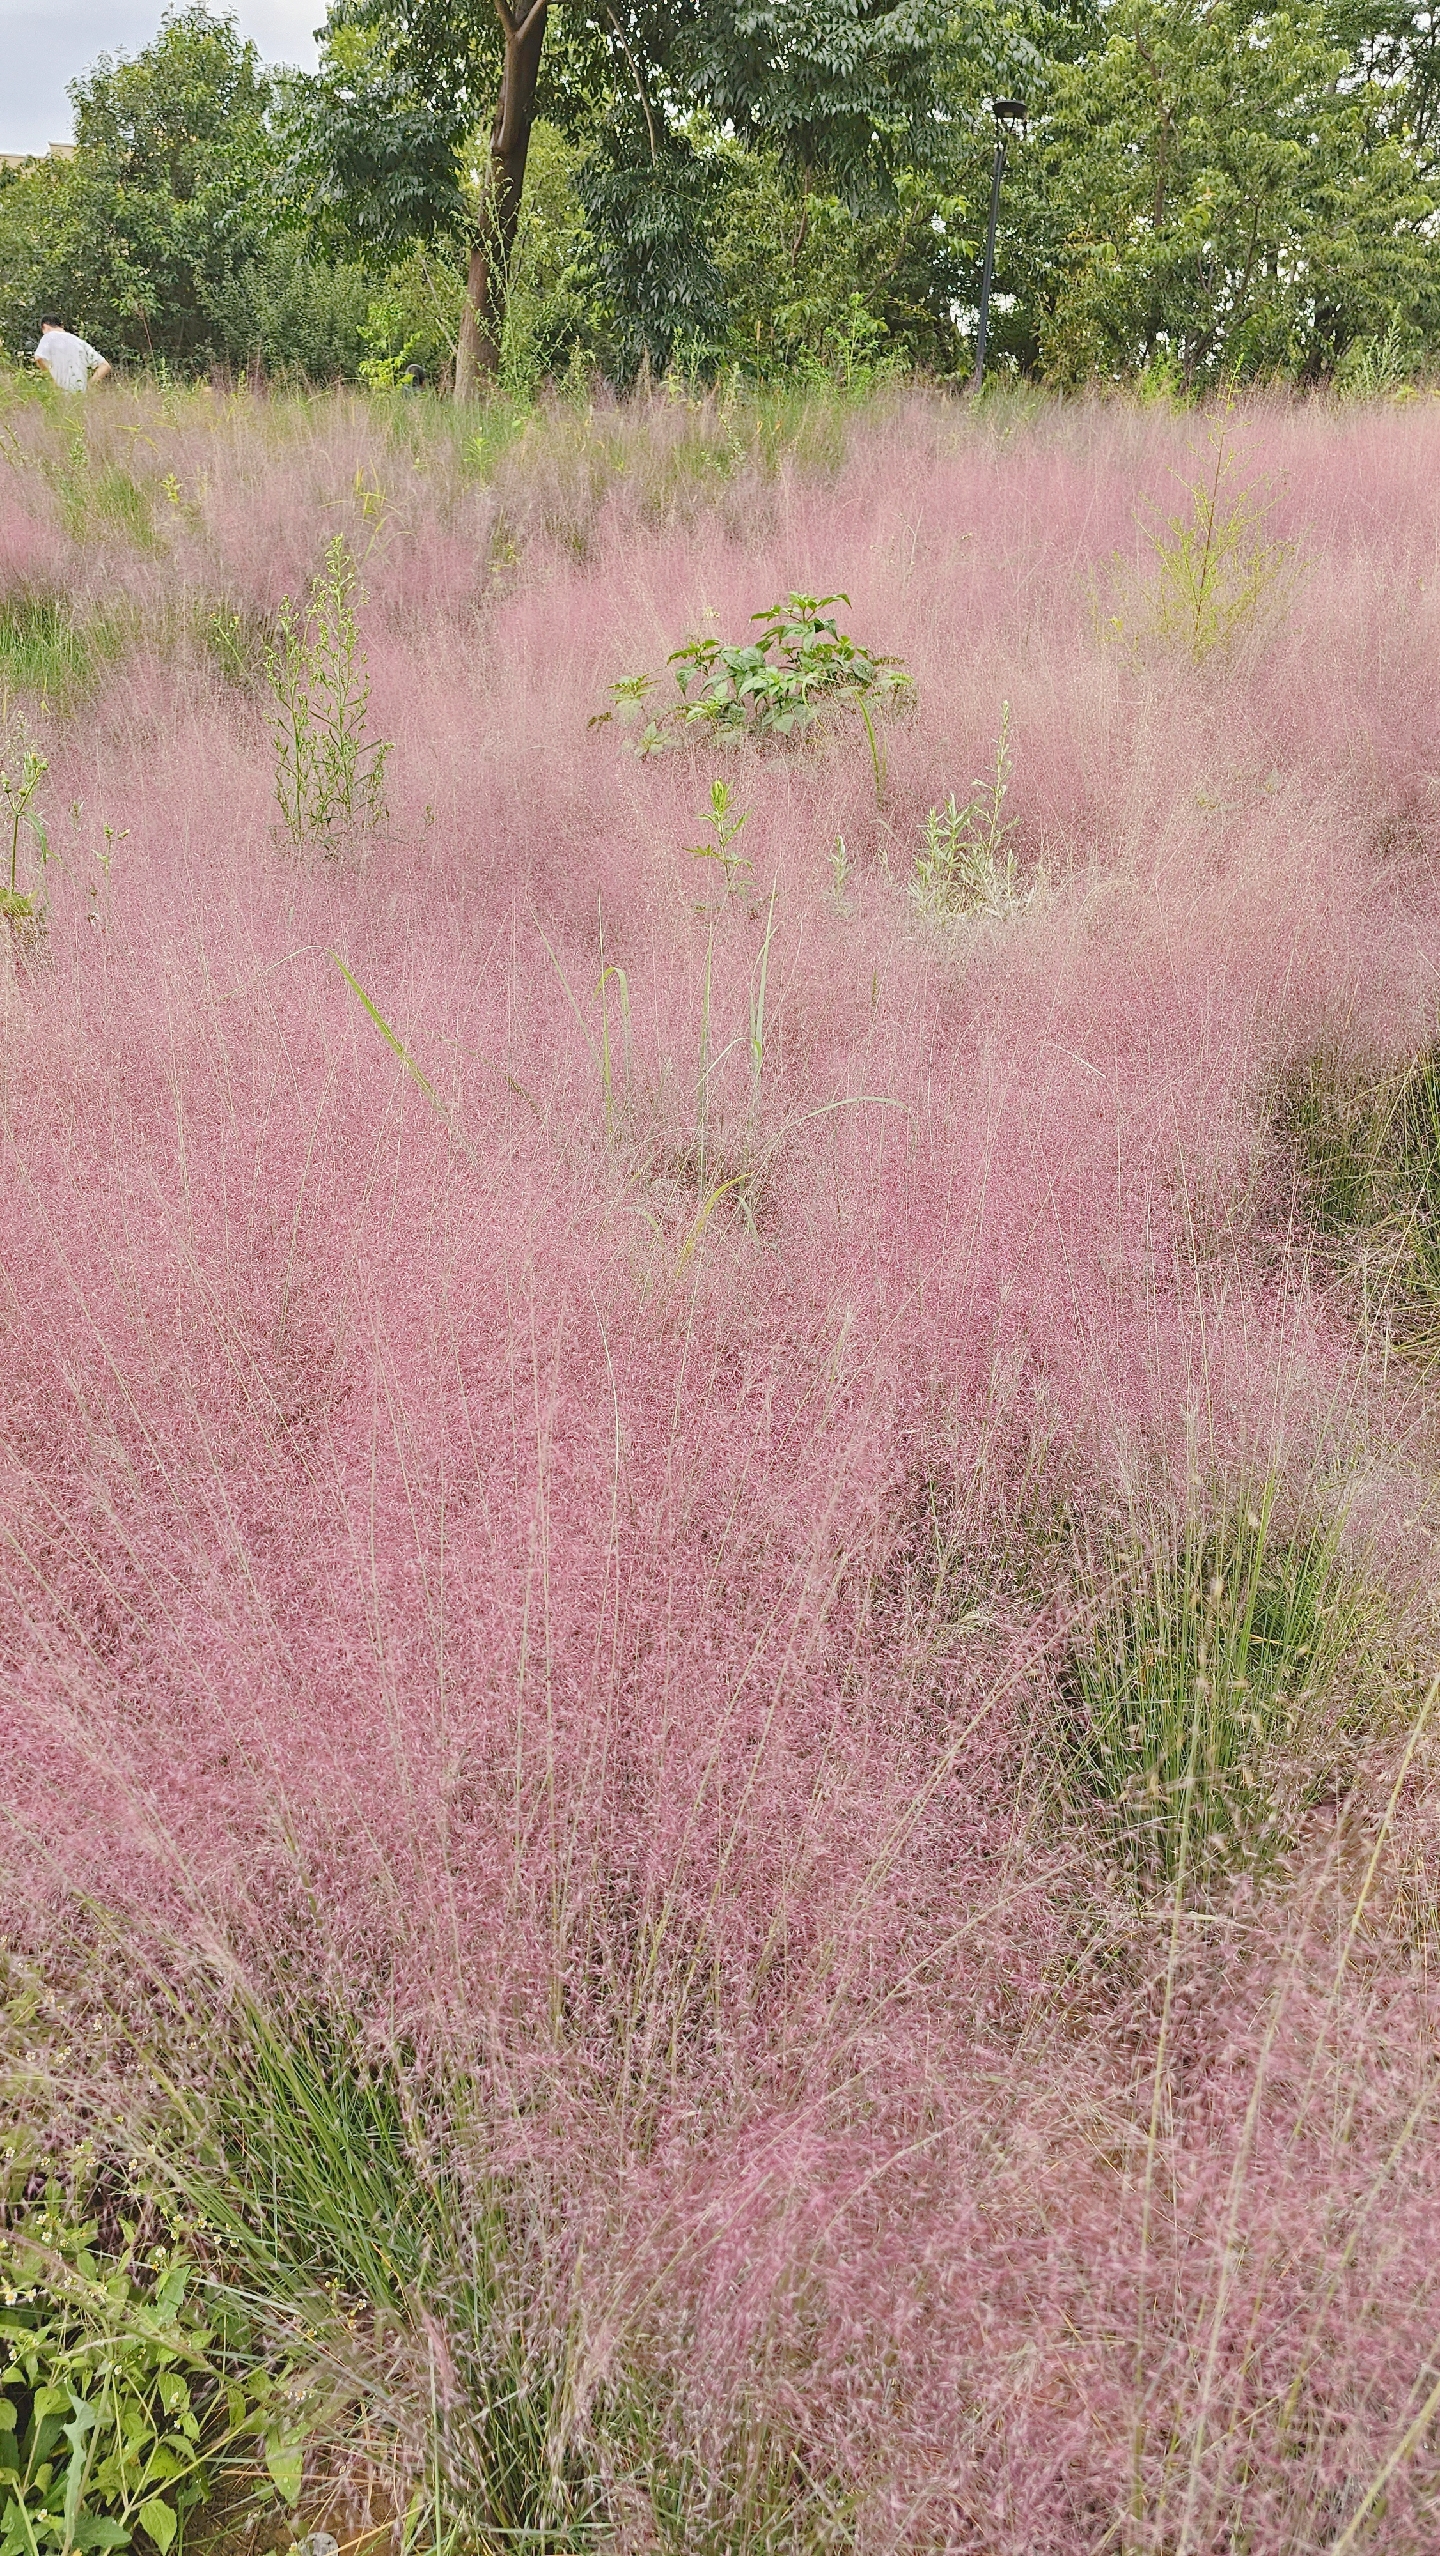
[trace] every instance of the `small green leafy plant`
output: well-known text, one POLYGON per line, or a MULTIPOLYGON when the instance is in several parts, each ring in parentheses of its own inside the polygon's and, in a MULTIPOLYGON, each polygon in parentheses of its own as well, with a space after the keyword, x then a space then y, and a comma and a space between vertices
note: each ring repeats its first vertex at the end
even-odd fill
POLYGON ((194 2264, 182 2246, 142 2246, 129 2226, 119 2254, 100 2252, 97 2222, 80 2220, 53 2186, 42 2203, 0 2232, 0 2556, 58 2556, 148 2545, 167 2556, 181 2538, 186 2516, 209 2490, 209 2458, 223 2438, 262 2431, 269 2379, 263 2368, 243 2370, 229 2348, 222 2319, 204 2306, 194 2264))
POLYGON ((272 729, 276 763, 276 793, 285 829, 296 846, 333 838, 342 828, 379 826, 386 818, 382 776, 391 745, 366 737, 370 684, 357 619, 359 595, 356 565, 344 536, 337 534, 327 546, 323 567, 313 580, 303 618, 288 595, 278 609, 276 638, 266 646, 265 667, 274 702, 272 729))
MULTIPOLYGON (((913 702, 915 685, 899 658, 870 652, 841 630, 829 607, 850 602, 841 592, 818 598, 791 592, 785 601, 751 617, 760 627, 756 638, 730 645, 711 636, 692 638, 667 658, 679 697, 648 719, 636 743, 640 754, 655 753, 686 737, 703 735, 722 741, 792 742, 812 732, 822 723, 853 712, 867 729, 879 779, 880 763, 874 724, 875 709, 900 710, 913 702)), ((647 703, 659 679, 640 674, 612 685, 612 706, 590 724, 602 724, 615 715, 632 721, 647 703)))
POLYGON ((723 869, 727 895, 735 893, 743 877, 752 871, 751 861, 733 850, 732 846, 748 820, 748 811, 732 812, 732 792, 725 780, 717 779, 711 784, 710 807, 701 817, 701 823, 709 828, 713 837, 711 842, 686 847, 692 858, 719 862, 723 869))
POLYGON ((1357 1652, 1367 1615, 1357 1583, 1342 1561, 1335 1527, 1280 1526, 1273 1481, 1253 1498, 1190 1515, 1177 1537, 1139 1537, 1111 1551, 1103 1575, 1108 1582, 1087 1632, 1073 1647, 1060 1683, 1063 1753, 1078 1795, 1100 1812, 1115 1849, 1137 1877, 1173 1881, 1178 1873, 1249 1861, 1279 1841, 1285 1815, 1314 1773, 1305 1771, 1305 1737, 1315 1730, 1342 1664, 1357 1652))
POLYGON ((922 846, 916 856, 910 886, 912 900, 927 918, 944 923, 966 916, 1001 915, 1014 911, 1027 900, 1018 877, 1015 852, 1010 842, 1014 821, 1004 816, 1012 765, 1009 702, 1002 707, 993 774, 988 781, 976 780, 963 807, 952 794, 942 808, 932 807, 927 816, 922 846))

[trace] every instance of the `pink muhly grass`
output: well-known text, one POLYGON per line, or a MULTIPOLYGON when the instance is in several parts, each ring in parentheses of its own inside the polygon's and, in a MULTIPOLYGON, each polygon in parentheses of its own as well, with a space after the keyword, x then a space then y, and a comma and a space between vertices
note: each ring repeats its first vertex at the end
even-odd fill
POLYGON ((1098 637, 1091 588, 1204 462, 1203 424, 1077 408, 1000 437, 919 399, 855 420, 829 473, 750 462, 713 504, 676 498, 683 423, 553 420, 480 491, 446 442, 399 446, 353 401, 267 416, 195 403, 153 436, 187 503, 159 552, 75 551, 77 588, 131 594, 150 633, 86 718, 46 729, 55 846, 48 959, 5 974, 0 1512, 9 1939, 64 1986, 117 1933, 141 1984, 117 1995, 144 2044, 145 1978, 237 1977, 279 2004, 338 2003, 386 2047, 433 2052, 483 2086, 486 2159, 541 2176, 596 2399, 640 2368, 725 2496, 805 2475, 861 2546, 1064 2552, 1434 2543, 1431 1739, 1396 1680, 1355 1739, 1342 1814, 1320 1783, 1278 1866, 1147 1907, 1114 1870, 1060 1766, 1057 1671, 1094 1601, 1078 1557, 1127 1510, 1177 1522, 1195 1489, 1281 1477, 1296 1500, 1344 1506, 1401 1646, 1417 1620, 1430 1457, 1412 1373, 1363 1337, 1342 1287, 1267 1224, 1276 1077, 1329 1042, 1399 1060, 1435 1036, 1429 605, 1414 590, 1440 511, 1433 419, 1259 407, 1231 421, 1238 476, 1267 483, 1305 569, 1280 622, 1200 666, 1098 637), (262 719, 157 622, 167 593, 265 610, 302 586, 337 521, 365 548, 365 488, 388 492, 365 574, 374 731, 393 739, 390 829, 333 863, 279 851, 262 719), (906 656, 919 706, 887 734, 883 801, 858 728, 794 756, 687 752, 641 764, 589 721, 613 680, 796 589, 844 587, 857 636, 906 656), (989 766, 1008 700, 1025 911, 1006 921, 929 925, 906 894, 924 811, 989 766), (748 812, 742 894, 688 854, 715 771, 748 812), (340 957, 424 1079, 408 1073, 334 962, 340 957), (773 892, 762 1063, 750 1027, 773 892))

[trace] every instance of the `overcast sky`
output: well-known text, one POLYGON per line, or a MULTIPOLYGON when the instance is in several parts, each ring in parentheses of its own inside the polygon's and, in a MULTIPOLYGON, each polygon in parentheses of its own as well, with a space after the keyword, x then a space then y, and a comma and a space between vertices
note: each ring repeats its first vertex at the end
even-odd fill
MULTIPOLYGON (((0 0, 0 151, 36 151, 71 136, 73 122, 65 85, 105 51, 134 51, 156 33, 164 0, 55 0, 47 7, 34 0, 0 0)), ((325 15, 325 0, 239 0, 234 12, 243 35, 253 38, 267 60, 307 65, 314 61, 313 29, 325 15)))

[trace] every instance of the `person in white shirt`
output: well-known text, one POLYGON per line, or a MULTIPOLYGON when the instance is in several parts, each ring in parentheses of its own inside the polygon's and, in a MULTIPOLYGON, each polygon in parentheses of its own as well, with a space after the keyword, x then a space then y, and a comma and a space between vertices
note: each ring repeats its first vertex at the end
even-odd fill
POLYGON ((93 346, 64 327, 58 319, 42 317, 40 342, 34 351, 33 361, 46 371, 59 389, 73 393, 84 393, 92 377, 97 383, 110 377, 112 368, 93 346))

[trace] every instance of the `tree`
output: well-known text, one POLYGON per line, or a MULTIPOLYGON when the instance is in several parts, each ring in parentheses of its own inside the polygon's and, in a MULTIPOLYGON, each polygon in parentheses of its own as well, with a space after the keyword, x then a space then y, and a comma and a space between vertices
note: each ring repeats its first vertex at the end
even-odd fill
POLYGON ((1262 10, 1242 0, 1117 0, 1103 19, 1099 42, 1075 63, 1055 69, 1035 139, 1016 166, 1010 221, 1030 234, 1018 263, 1035 313, 1042 369, 1063 382, 1128 373, 1162 356, 1191 384, 1226 371, 1320 378, 1331 373, 1351 340, 1380 328, 1403 306, 1432 330, 1439 318, 1428 236, 1437 201, 1404 138, 1376 114, 1371 87, 1334 36, 1321 0, 1262 10))
POLYGON ((455 376, 460 398, 499 370, 508 274, 521 209, 530 133, 539 104, 571 139, 583 132, 589 149, 579 184, 594 228, 597 280, 620 304, 624 344, 666 361, 683 321, 713 335, 723 307, 702 230, 718 177, 696 137, 697 118, 717 141, 723 130, 771 149, 802 181, 838 185, 852 201, 892 190, 899 170, 930 158, 945 139, 935 116, 935 66, 950 20, 943 0, 563 0, 560 43, 547 65, 544 48, 554 0, 333 0, 323 68, 310 87, 293 167, 307 201, 367 243, 396 256, 413 241, 458 236, 466 243, 467 281, 455 376), (476 181, 466 185, 466 150, 493 101, 488 146, 476 181))
POLYGON ((336 0, 327 23, 323 67, 300 93, 290 168, 292 189, 343 235, 393 258, 415 243, 458 235, 467 245, 467 277, 456 355, 456 397, 472 397, 480 378, 498 375, 509 271, 521 207, 549 0, 457 0, 336 0), (473 135, 493 100, 489 142, 478 181, 467 183, 467 157, 473 135))
POLYGON ((103 57, 70 88, 77 120, 75 156, 27 166, 0 193, 0 331, 13 345, 33 344, 41 315, 52 307, 113 355, 162 359, 180 370, 272 351, 277 328, 291 357, 324 373, 357 356, 361 297, 353 271, 338 277, 289 244, 274 240, 270 184, 276 154, 270 128, 277 93, 252 44, 241 41, 231 20, 195 4, 166 13, 155 39, 132 59, 103 57))
POLYGON ((64 223, 54 246, 65 278, 64 302, 80 309, 105 344, 127 354, 160 354, 184 366, 217 352, 212 298, 240 258, 258 253, 264 236, 256 210, 265 158, 265 123, 273 92, 254 46, 199 1, 167 14, 154 41, 131 60, 104 56, 71 87, 77 146, 63 194, 64 223))
POLYGON ((702 0, 618 0, 596 12, 565 10, 566 44, 553 62, 548 92, 557 121, 588 122, 594 138, 579 181, 595 237, 597 270, 616 298, 624 370, 640 351, 658 368, 687 340, 711 338, 717 352, 726 332, 724 282, 712 246, 736 180, 758 157, 796 197, 790 246, 792 268, 804 248, 817 202, 839 199, 850 216, 894 210, 904 180, 944 159, 954 138, 943 108, 942 65, 955 21, 939 0, 702 0))

